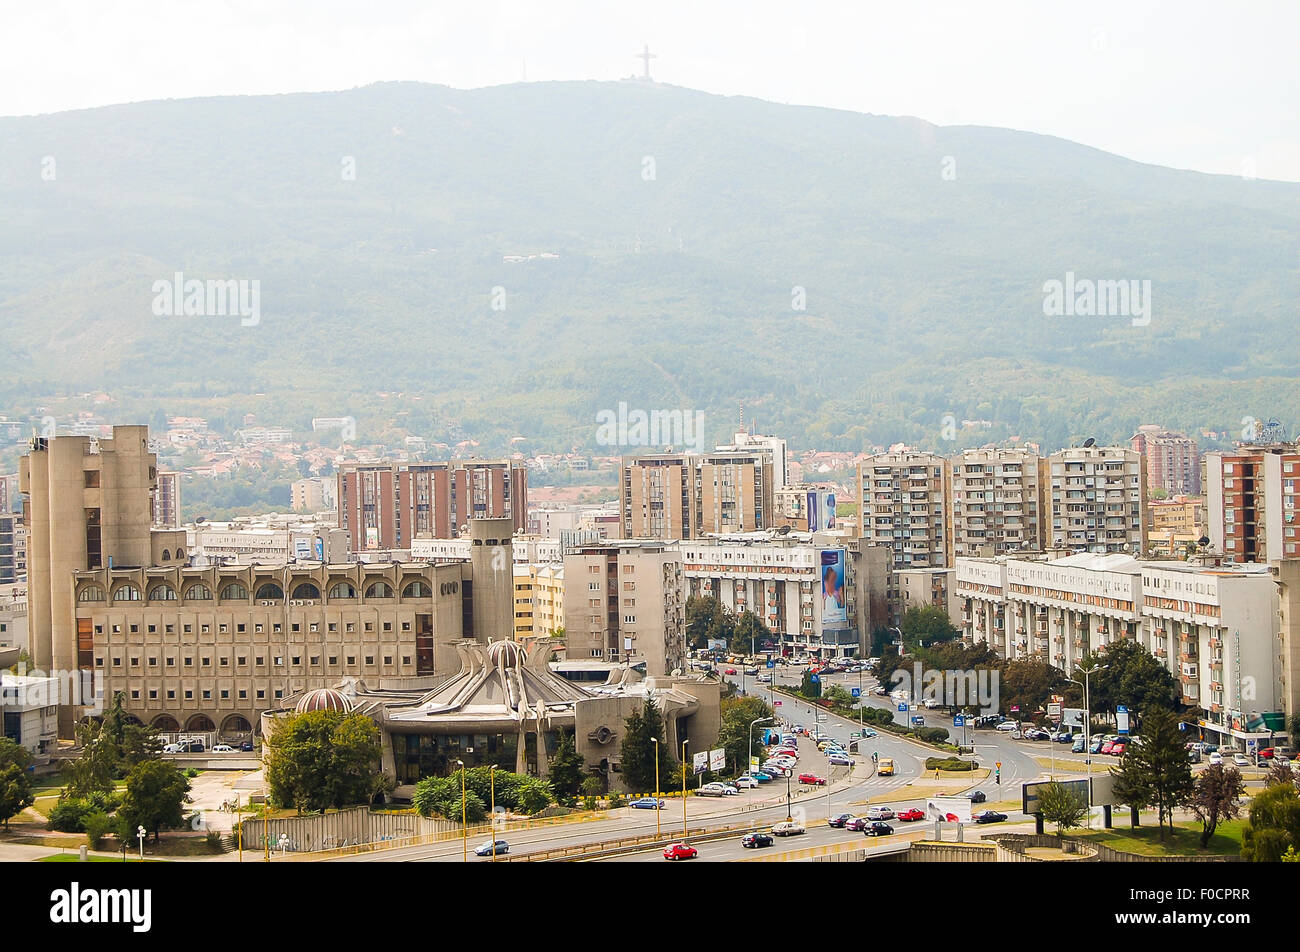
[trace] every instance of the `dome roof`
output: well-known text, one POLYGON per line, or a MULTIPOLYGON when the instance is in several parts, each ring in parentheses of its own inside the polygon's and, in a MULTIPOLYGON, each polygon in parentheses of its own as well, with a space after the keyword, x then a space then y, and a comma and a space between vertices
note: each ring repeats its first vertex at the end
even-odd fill
POLYGON ((307 692, 297 702, 295 710, 299 714, 311 711, 328 710, 337 710, 348 714, 352 709, 352 703, 338 691, 330 688, 322 688, 307 692))
POLYGON ((487 649, 488 659, 493 666, 517 667, 522 665, 525 655, 523 646, 513 641, 502 640, 490 643, 487 649))

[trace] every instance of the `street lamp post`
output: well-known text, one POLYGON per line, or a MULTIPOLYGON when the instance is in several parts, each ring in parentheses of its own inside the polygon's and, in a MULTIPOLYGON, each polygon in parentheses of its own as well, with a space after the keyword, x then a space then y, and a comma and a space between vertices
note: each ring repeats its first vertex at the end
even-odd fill
MULTIPOLYGON (((754 779, 751 772, 753 768, 752 766, 753 760, 752 753, 753 731, 753 727, 760 723, 773 721, 773 717, 766 717, 756 719, 750 722, 748 739, 749 743, 749 759, 746 766, 746 772, 754 779)), ((755 786, 758 781, 754 780, 755 786)), ((752 786, 747 789, 754 789, 752 786)))
POLYGON ((144 838, 146 834, 145 828, 141 825, 137 827, 137 832, 139 840, 140 857, 140 861, 143 862, 143 854, 144 838))
POLYGON ((494 791, 494 774, 497 767, 496 763, 489 766, 490 790, 490 805, 492 821, 492 828, 491 832, 492 840, 491 857, 490 862, 495 862, 495 857, 497 849, 496 830, 495 796, 494 791))
POLYGON ((682 741, 682 786, 683 840, 687 835, 687 789, 686 758, 689 739, 682 741))
POLYGON ((467 864, 467 830, 466 787, 466 779, 465 766, 462 760, 455 761, 460 768, 462 776, 462 842, 463 862, 467 864))
POLYGON ((1068 679, 1071 683, 1080 684, 1085 688, 1085 764, 1087 776, 1088 802, 1088 822, 1090 828, 1093 808, 1092 798, 1091 753, 1090 730, 1091 722, 1090 699, 1090 678, 1091 674, 1106 670, 1109 665, 1100 665, 1089 669, 1079 668, 1075 671, 1083 675, 1085 679, 1082 683, 1072 678, 1068 679))
POLYGON ((790 775, 790 771, 786 770, 787 790, 787 822, 792 821, 791 796, 790 775))
POLYGON ((661 822, 660 815, 661 811, 660 794, 660 770, 659 766, 660 754, 660 742, 659 737, 655 736, 651 738, 654 745, 655 761, 655 795, 656 833, 656 838, 661 838, 661 822))

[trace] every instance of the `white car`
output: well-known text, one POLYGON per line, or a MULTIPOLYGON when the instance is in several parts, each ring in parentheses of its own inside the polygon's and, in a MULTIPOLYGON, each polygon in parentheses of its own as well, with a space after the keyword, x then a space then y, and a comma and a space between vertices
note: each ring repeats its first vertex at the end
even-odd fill
POLYGON ((759 782, 751 777, 746 775, 739 778, 735 781, 735 786, 739 789, 755 788, 759 786, 759 782))
POLYGON ((177 754, 183 752, 184 749, 182 745, 177 743, 171 743, 164 746, 162 752, 165 754, 177 754))
POLYGON ((1237 766, 1249 766, 1251 762, 1247 756, 1244 753, 1238 752, 1233 754, 1233 763, 1237 766))
POLYGON ((848 755, 840 752, 833 752, 828 755, 828 761, 831 766, 854 766, 854 761, 848 755))
POLYGON ((1018 730, 1018 727, 1015 721, 1008 720, 1000 723, 996 726, 996 730, 1000 731, 1013 732, 1018 730))
POLYGON ((1222 765, 1223 761, 1222 755, 1217 751, 1209 755, 1209 765, 1222 765))
POLYGON ((221 753, 236 752, 235 748, 227 744, 218 744, 211 747, 211 752, 216 753, 221 753))

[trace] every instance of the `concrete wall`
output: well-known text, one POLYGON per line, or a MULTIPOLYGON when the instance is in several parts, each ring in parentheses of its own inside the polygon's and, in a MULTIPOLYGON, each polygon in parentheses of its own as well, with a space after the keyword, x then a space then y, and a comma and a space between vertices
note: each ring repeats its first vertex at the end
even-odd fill
MULTIPOLYGON (((371 813, 367 807, 356 807, 348 810, 311 817, 293 817, 268 820, 264 827, 273 850, 278 849, 281 833, 289 835, 288 849, 293 852, 318 851, 380 841, 459 830, 459 824, 444 819, 427 819, 414 814, 371 813)), ((263 821, 254 817, 241 820, 245 850, 263 850, 263 821)))

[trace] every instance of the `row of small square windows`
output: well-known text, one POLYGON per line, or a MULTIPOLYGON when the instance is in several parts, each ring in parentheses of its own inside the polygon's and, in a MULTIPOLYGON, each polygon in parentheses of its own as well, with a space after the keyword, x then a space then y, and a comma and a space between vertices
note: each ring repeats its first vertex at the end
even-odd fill
MULTIPOLYGON (((283 624, 278 622, 272 624, 272 633, 279 633, 283 632, 283 624)), ((220 633, 228 633, 231 625, 222 623, 217 626, 220 633)), ((254 623, 254 633, 262 633, 265 629, 264 623, 254 623)), ((320 623, 312 621, 307 628, 311 632, 318 632, 320 623)), ((242 633, 247 631, 246 623, 237 623, 235 627, 236 632, 242 633)), ((175 624, 164 624, 165 634, 174 634, 175 624)), ((355 623, 348 621, 345 625, 345 632, 355 632, 355 623)), ((122 633, 122 624, 112 624, 111 629, 114 634, 122 633)), ((200 624, 200 633, 210 633, 211 624, 200 624)), ((411 631, 411 622, 403 620, 401 631, 411 631)), ((329 622, 327 630, 335 633, 338 629, 338 623, 329 622)), ((292 632, 301 632, 301 624, 296 622, 289 627, 292 632)), ((139 624, 129 624, 129 633, 139 633, 139 624)), ((392 631, 392 622, 385 621, 382 631, 388 632, 392 631)), ((373 622, 364 622, 364 631, 374 631, 373 622)), ((190 624, 186 624, 182 626, 184 633, 192 633, 194 627, 190 624)), ((95 625, 95 634, 103 634, 104 625, 95 625)), ((156 633, 157 625, 151 624, 147 626, 148 633, 156 633)))
MULTIPOLYGON (((247 656, 237 656, 235 666, 247 666, 247 656)), ((265 667, 265 656, 255 656, 255 666, 265 667)), ((284 656, 275 656, 273 661, 274 666, 284 666, 284 656)), ((320 656, 310 656, 309 665, 320 666, 320 656)), ((338 656, 328 656, 328 666, 338 666, 338 656)), ((375 666, 375 656, 365 656, 365 666, 375 666)), ((211 667, 211 657, 201 657, 200 666, 211 667)), ((356 667, 356 656, 347 656, 346 661, 347 666, 356 667)), ((112 667, 122 667, 122 658, 115 656, 112 660, 112 667)), ((390 667, 393 663, 393 656, 383 656, 383 664, 390 667)), ((291 664, 295 666, 301 665, 301 656, 291 656, 291 664)), ((158 666, 158 657, 148 657, 148 665, 152 667, 158 666)), ((223 657, 217 660, 220 666, 229 666, 230 662, 228 657, 223 657)), ((130 657, 130 666, 139 667, 140 657, 130 657)), ((165 659, 166 666, 174 667, 177 659, 169 657, 165 659)), ((185 657, 183 666, 193 666, 194 657, 185 657)), ((403 656, 402 663, 408 667, 411 663, 411 656, 403 656)), ((96 667, 104 667, 104 659, 101 657, 96 657, 96 667)))

